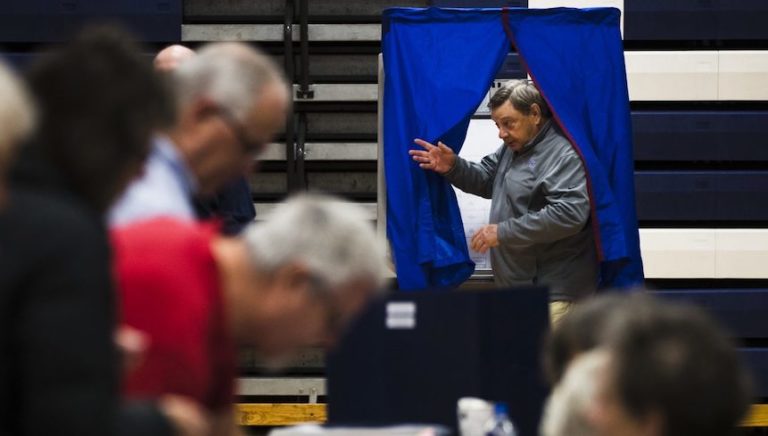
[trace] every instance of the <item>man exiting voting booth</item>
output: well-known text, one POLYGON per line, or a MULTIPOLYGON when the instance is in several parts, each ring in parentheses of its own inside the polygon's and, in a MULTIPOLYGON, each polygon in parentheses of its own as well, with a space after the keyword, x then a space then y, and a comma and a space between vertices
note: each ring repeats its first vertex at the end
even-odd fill
POLYGON ((395 8, 384 11, 382 39, 384 72, 383 151, 387 189, 387 230, 400 289, 454 288, 468 279, 476 269, 466 244, 479 253, 489 252, 495 283, 501 287, 535 285, 548 286, 554 320, 572 304, 600 288, 630 288, 644 281, 634 196, 634 170, 629 99, 620 27, 620 11, 614 8, 492 9, 395 8), (491 96, 488 107, 503 144, 477 163, 458 156, 463 147, 473 115, 509 58, 510 49, 531 80, 510 80, 491 96), (467 235, 453 187, 492 200, 487 224, 467 235))
POLYGON ((551 309, 554 317, 566 311, 571 302, 593 293, 597 283, 598 267, 592 227, 589 223, 590 203, 584 166, 575 150, 553 121, 546 103, 534 85, 526 80, 509 81, 493 95, 488 105, 500 139, 504 141, 497 151, 487 156, 478 163, 468 161, 456 155, 453 150, 441 142, 436 145, 420 139, 415 141, 424 150, 410 150, 412 157, 423 169, 435 171, 461 190, 492 200, 489 224, 482 227, 471 237, 472 250, 484 253, 489 250, 496 284, 503 287, 542 284, 550 287, 551 309))

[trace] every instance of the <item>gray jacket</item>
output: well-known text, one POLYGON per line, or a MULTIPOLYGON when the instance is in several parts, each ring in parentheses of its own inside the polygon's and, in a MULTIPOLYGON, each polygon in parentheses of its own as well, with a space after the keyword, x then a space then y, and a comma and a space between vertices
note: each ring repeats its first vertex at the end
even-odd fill
POLYGON ((519 152, 513 152, 504 144, 494 153, 487 156, 479 163, 470 162, 458 157, 455 166, 444 176, 454 185, 465 192, 492 199, 489 223, 498 225, 499 246, 490 250, 491 265, 494 273, 495 283, 499 286, 516 286, 537 284, 550 286, 550 300, 575 300, 593 292, 597 284, 598 265, 592 227, 589 222, 590 207, 585 170, 580 158, 571 145, 552 122, 548 121, 536 137, 519 152))

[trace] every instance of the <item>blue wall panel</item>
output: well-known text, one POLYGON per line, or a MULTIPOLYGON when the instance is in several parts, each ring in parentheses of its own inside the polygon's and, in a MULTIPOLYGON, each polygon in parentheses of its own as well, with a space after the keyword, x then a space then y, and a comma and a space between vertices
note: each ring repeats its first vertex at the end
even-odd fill
POLYGON ((768 221, 768 204, 765 200, 768 196, 768 171, 638 171, 635 176, 638 216, 639 221, 768 221))
POLYGON ((768 316, 765 316, 768 309, 768 289, 680 289, 682 290, 655 291, 654 294, 666 299, 692 303, 705 309, 715 318, 728 329, 729 333, 734 337, 744 339, 763 339, 768 338, 768 316))
POLYGON ((632 120, 636 161, 764 161, 768 162, 768 111, 633 111, 632 120))
POLYGON ((121 24, 133 32, 141 39, 146 41, 169 42, 179 41, 181 36, 182 0, 33 0, 4 0, 4 4, 0 11, 0 42, 58 42, 68 40, 78 29, 87 24, 108 22, 121 24))
POLYGON ((717 14, 713 0, 625 0, 624 7, 624 40, 681 40, 714 39, 716 35, 717 14))
POLYGON ((682 40, 735 40, 768 39, 768 26, 764 26, 768 19, 768 2, 762 0, 625 0, 624 9, 625 40, 669 41, 682 40))

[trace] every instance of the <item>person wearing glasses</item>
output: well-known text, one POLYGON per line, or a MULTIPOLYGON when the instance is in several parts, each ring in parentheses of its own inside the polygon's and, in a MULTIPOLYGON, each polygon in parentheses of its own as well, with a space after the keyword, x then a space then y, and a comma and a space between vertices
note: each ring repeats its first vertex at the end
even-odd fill
POLYGON ((385 254, 365 213, 359 206, 328 197, 304 194, 281 204, 263 222, 251 224, 237 237, 222 236, 208 223, 198 223, 162 217, 134 223, 113 230, 118 287, 122 300, 122 315, 125 324, 147 335, 149 344, 142 361, 128 377, 124 389, 129 398, 157 398, 167 393, 194 399, 206 407, 210 417, 210 435, 227 435, 237 433, 232 405, 235 373, 235 345, 254 347, 270 366, 278 366, 302 347, 332 345, 349 322, 381 287, 385 254))
POLYGON ((452 184, 465 192, 491 199, 490 223, 476 231, 471 240, 471 249, 481 253, 489 251, 495 283, 500 286, 546 285, 550 288, 550 317, 554 323, 568 311, 572 303, 592 293, 597 286, 598 262, 590 215, 590 202, 586 172, 580 156, 553 120, 547 104, 534 84, 527 80, 511 80, 500 88, 490 99, 491 116, 499 131, 498 136, 504 143, 494 152, 478 163, 467 161, 457 156, 451 148, 441 142, 435 145, 420 139, 414 141, 424 149, 409 152, 421 168, 441 174, 452 184))
POLYGON ((110 212, 109 220, 112 227, 124 225, 134 221, 161 216, 195 220, 197 216, 193 198, 214 195, 220 188, 251 171, 255 160, 276 133, 284 127, 291 102, 287 82, 279 69, 268 56, 254 48, 241 43, 215 43, 204 46, 195 57, 191 51, 180 53, 170 65, 155 63, 157 69, 171 68, 169 84, 173 89, 178 113, 175 124, 169 129, 155 136, 151 153, 142 177, 131 185, 123 197, 110 212))

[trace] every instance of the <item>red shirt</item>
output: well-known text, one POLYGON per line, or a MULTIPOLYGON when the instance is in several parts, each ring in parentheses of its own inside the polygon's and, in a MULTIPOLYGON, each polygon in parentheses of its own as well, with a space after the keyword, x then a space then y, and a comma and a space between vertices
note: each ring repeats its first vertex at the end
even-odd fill
POLYGON ((214 226, 206 225, 169 218, 159 218, 128 225, 114 230, 112 235, 115 255, 116 276, 121 299, 123 323, 144 332, 150 339, 149 347, 139 367, 128 375, 125 385, 125 394, 129 397, 155 397, 168 393, 184 395, 193 398, 213 411, 231 407, 233 399, 235 367, 235 355, 225 316, 218 272, 211 250, 211 242, 216 233, 214 226))

